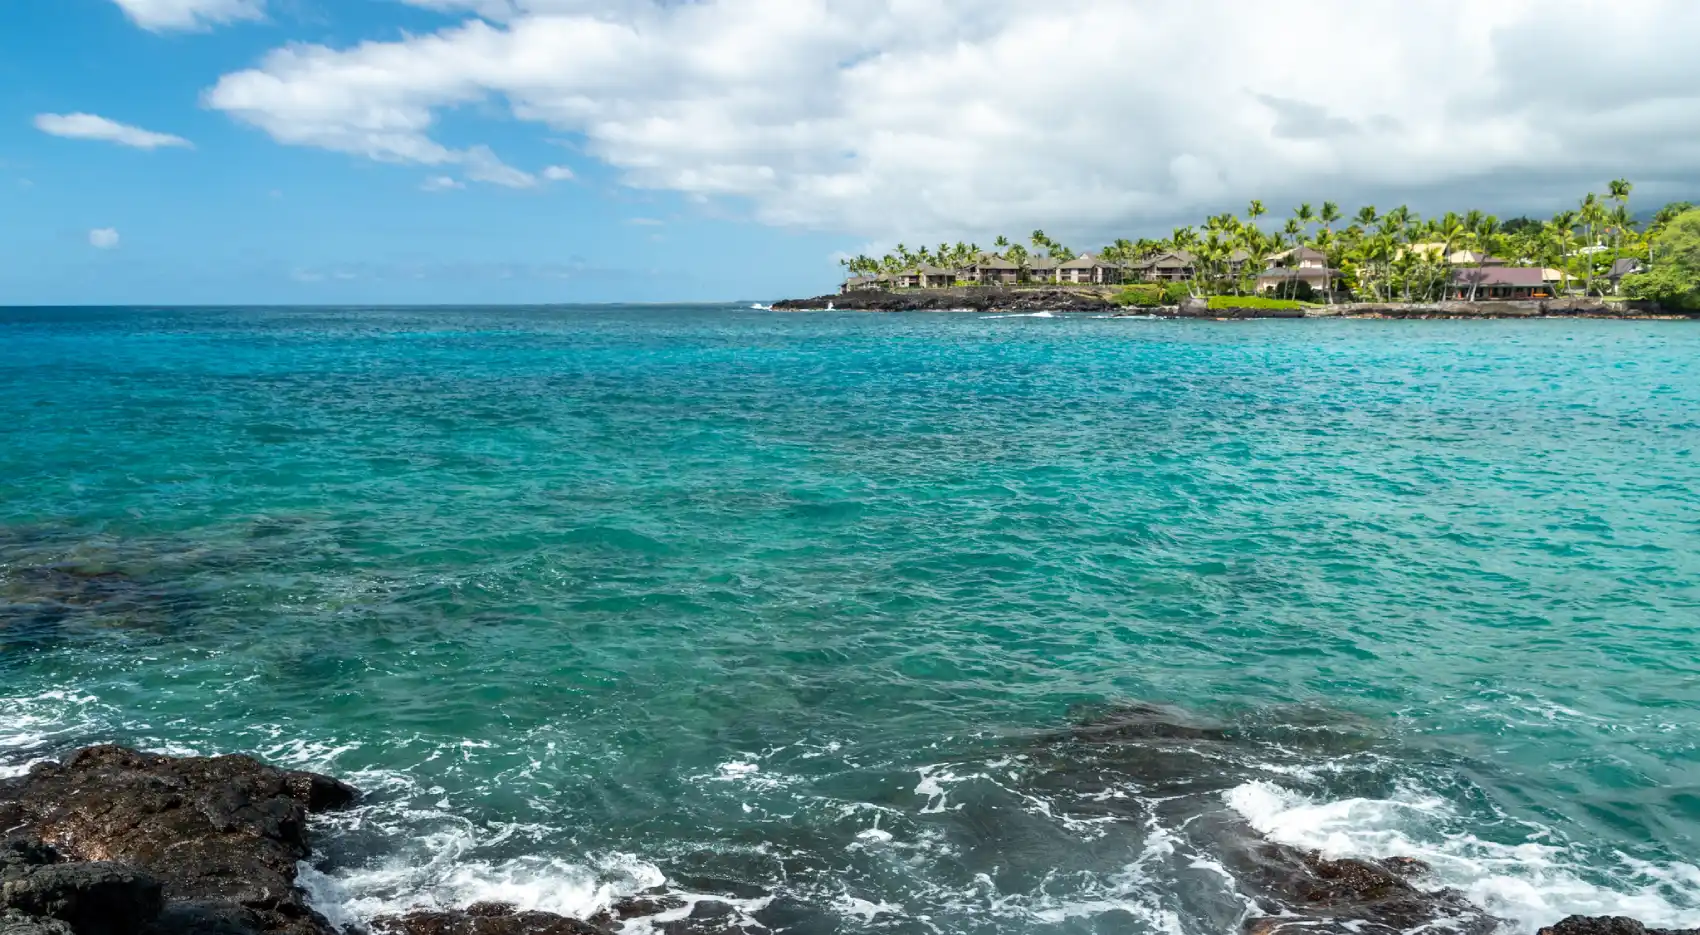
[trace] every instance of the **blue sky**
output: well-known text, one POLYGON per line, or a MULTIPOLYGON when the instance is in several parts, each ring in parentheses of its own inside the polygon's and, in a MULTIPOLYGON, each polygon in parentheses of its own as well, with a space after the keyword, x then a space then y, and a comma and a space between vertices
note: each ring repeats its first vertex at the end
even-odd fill
POLYGON ((516 163, 569 166, 577 178, 521 190, 480 184, 436 193, 421 190, 438 172, 315 149, 288 147, 201 104, 202 95, 222 74, 246 67, 290 40, 339 44, 438 28, 454 18, 379 0, 334 0, 278 9, 267 21, 236 23, 210 30, 153 32, 135 26, 111 0, 9 0, 0 6, 0 279, 0 304, 653 301, 758 298, 824 291, 838 273, 834 252, 855 245, 851 237, 743 222, 738 204, 694 205, 676 193, 623 187, 611 170, 575 150, 573 140, 474 113, 451 116, 442 132, 497 145, 516 163), (42 114, 86 113, 188 139, 193 146, 144 150, 107 142, 49 136, 31 122, 42 114), (91 230, 117 230, 117 248, 92 248, 91 230), (777 273, 750 274, 752 256, 777 273))
POLYGON ((568 302, 764 299, 830 290, 843 253, 1045 230, 1083 250, 1120 236, 1155 236, 1259 197, 1278 214, 1301 201, 1517 213, 1557 211, 1619 176, 1636 182, 1636 209, 1700 193, 1700 5, 1688 0, 1410 0, 1406 3, 1102 0, 526 0, 5 0, 0 11, 0 303, 568 302))

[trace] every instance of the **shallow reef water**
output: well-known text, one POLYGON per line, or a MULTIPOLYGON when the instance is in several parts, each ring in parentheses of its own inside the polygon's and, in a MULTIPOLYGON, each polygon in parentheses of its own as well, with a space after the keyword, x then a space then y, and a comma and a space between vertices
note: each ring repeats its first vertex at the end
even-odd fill
POLYGON ((735 307, 0 309, 0 776, 80 745, 111 740, 163 752, 241 752, 338 775, 370 793, 356 810, 321 818, 308 883, 316 907, 339 922, 490 899, 583 916, 662 881, 792 932, 1222 933, 1274 912, 1258 847, 1271 841, 1333 857, 1422 859, 1424 887, 1451 887, 1508 931, 1529 933, 1570 913, 1630 915, 1660 927, 1700 923, 1700 329, 1680 322, 1149 321, 1063 316, 789 314, 735 307))

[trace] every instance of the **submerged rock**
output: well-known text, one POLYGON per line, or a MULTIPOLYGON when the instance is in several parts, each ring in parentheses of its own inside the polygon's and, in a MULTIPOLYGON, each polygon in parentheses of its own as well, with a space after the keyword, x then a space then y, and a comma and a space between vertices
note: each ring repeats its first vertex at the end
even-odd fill
POLYGON ((421 911, 401 916, 382 917, 373 921, 372 930, 379 935, 607 935, 609 930, 583 921, 551 913, 518 910, 512 905, 496 903, 479 903, 464 909, 421 911))
MULTIPOLYGON (((84 749, 60 763, 40 763, 25 776, 0 782, 0 826, 51 846, 60 857, 84 862, 29 864, 43 854, 34 843, 11 848, 8 874, 17 876, 26 890, 40 879, 41 893, 64 892, 69 905, 101 893, 96 901, 130 909, 139 919, 159 915, 158 927, 168 931, 325 935, 333 930, 295 886, 296 864, 310 854, 306 825, 307 813, 346 806, 357 798, 353 788, 323 775, 272 768, 246 756, 172 758, 110 745, 84 749)), ((120 935, 128 929, 101 929, 95 922, 68 920, 79 935, 120 935)), ((65 918, 34 904, 19 907, 33 916, 65 918)))

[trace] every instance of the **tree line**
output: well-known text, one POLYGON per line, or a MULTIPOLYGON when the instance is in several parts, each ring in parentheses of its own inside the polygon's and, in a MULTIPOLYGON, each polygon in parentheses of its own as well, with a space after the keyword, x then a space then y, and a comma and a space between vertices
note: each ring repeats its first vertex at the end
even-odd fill
MULTIPOLYGON (((1095 252, 1099 259, 1124 271, 1165 254, 1185 251, 1193 258, 1192 294, 1245 294, 1254 290, 1256 277, 1265 271, 1266 258, 1303 247, 1323 253, 1342 290, 1371 301, 1432 301, 1446 296, 1459 266, 1477 266, 1487 256, 1515 266, 1535 266, 1558 271, 1564 290, 1604 296, 1611 287, 1606 275, 1620 258, 1654 261, 1654 240, 1679 216, 1694 207, 1684 201, 1665 206, 1645 225, 1636 224, 1629 209, 1633 184, 1616 179, 1603 194, 1589 192, 1573 207, 1544 220, 1520 217, 1504 221, 1483 211, 1449 212, 1426 218, 1404 205, 1383 212, 1366 205, 1347 216, 1335 201, 1298 205, 1280 224, 1273 224, 1262 201, 1251 201, 1242 217, 1227 212, 1206 218, 1202 225, 1176 228, 1166 239, 1118 239, 1095 252), (1453 259, 1467 253, 1464 263, 1453 259)), ((880 277, 926 266, 958 271, 995 255, 1027 272, 1041 258, 1058 264, 1076 258, 1076 251, 1035 229, 1024 246, 1000 235, 989 250, 965 241, 911 250, 903 243, 879 258, 864 255, 840 261, 850 276, 880 277)))

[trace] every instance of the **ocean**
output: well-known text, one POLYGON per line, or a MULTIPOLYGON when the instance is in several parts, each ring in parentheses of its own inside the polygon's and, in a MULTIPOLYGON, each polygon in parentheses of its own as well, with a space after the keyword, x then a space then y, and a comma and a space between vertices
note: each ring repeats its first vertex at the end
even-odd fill
POLYGON ((244 753, 345 778, 369 794, 359 809, 319 820, 306 886, 333 921, 490 899, 583 916, 648 886, 725 899, 787 932, 1218 934, 1263 910, 1220 842, 1246 832, 1334 856, 1422 858, 1428 887, 1452 886, 1523 934, 1575 911, 1700 927, 1700 328, 1677 322, 1192 322, 1066 317, 796 313, 703 307, 0 309, 0 776, 89 743, 113 741, 171 753, 244 753), (1198 727, 1205 743, 1092 734, 1131 710, 1198 727))

